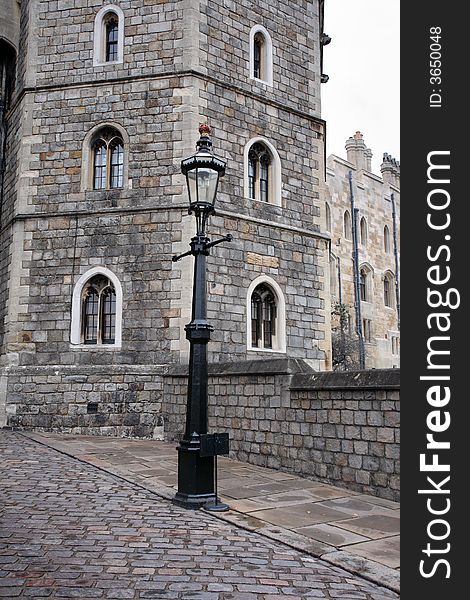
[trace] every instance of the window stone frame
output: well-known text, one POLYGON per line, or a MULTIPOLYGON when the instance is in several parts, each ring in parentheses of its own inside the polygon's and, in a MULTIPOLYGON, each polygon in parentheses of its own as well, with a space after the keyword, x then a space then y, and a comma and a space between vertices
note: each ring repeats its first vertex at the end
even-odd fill
POLYGON ((383 304, 386 309, 390 309, 395 310, 396 308, 395 285, 395 276, 393 272, 388 270, 383 273, 382 280, 383 287, 382 291, 383 297, 383 304), (385 301, 385 281, 387 281, 389 286, 388 292, 389 298, 390 303, 388 305, 385 301))
POLYGON ((369 303, 370 304, 374 302, 374 292, 373 283, 374 271, 369 263, 362 263, 359 268, 359 276, 364 269, 365 273, 365 299, 361 298, 361 302, 369 303))
POLYGON ((97 193, 103 193, 111 191, 117 192, 124 189, 130 189, 131 183, 129 180, 129 137, 125 129, 119 123, 113 122, 101 122, 88 131, 83 141, 82 148, 82 159, 81 192, 90 191, 97 193), (123 142, 124 157, 123 158, 123 184, 121 188, 113 188, 109 190, 102 189, 94 190, 94 154, 92 146, 93 142, 100 130, 107 128, 111 128, 116 130, 120 135, 123 142))
POLYGON ((95 17, 93 43, 94 43, 93 54, 93 65, 96 66, 118 65, 124 63, 124 14, 121 8, 114 4, 107 4, 99 10, 95 17), (106 61, 106 18, 109 13, 115 13, 118 19, 118 42, 117 61, 106 61))
POLYGON ((72 298, 72 302, 70 340, 71 347, 91 351, 114 350, 122 348, 122 310, 123 300, 122 287, 118 278, 112 271, 105 267, 101 266, 97 266, 90 269, 80 276, 74 287, 72 298), (116 298, 115 340, 114 344, 84 344, 82 341, 82 300, 83 290, 87 283, 97 275, 101 275, 109 279, 114 287, 116 298))
POLYGON ((273 87, 273 45, 271 36, 268 31, 264 26, 258 24, 253 26, 250 32, 249 51, 249 72, 250 80, 273 87), (260 33, 264 41, 262 48, 262 64, 264 64, 266 78, 258 78, 254 76, 254 46, 255 36, 260 33))
POLYGON ((279 154, 273 144, 263 137, 256 137, 249 140, 244 149, 244 197, 252 202, 259 202, 265 205, 270 204, 282 207, 282 179, 281 162, 279 154), (252 146, 257 143, 264 145, 269 151, 272 157, 272 161, 269 167, 270 171, 268 196, 269 200, 266 202, 259 199, 254 199, 250 198, 249 187, 249 153, 252 146))
POLYGON ((247 292, 246 304, 247 348, 247 352, 259 352, 281 354, 286 354, 286 308, 284 295, 278 283, 270 277, 266 275, 261 275, 251 282, 247 292), (261 348, 252 346, 251 309, 251 301, 252 295, 256 288, 263 283, 270 288, 275 298, 277 314, 276 321, 276 333, 273 339, 273 348, 261 348))
POLYGON ((352 223, 351 214, 348 209, 346 209, 343 214, 343 234, 345 239, 349 241, 352 241, 352 223))
POLYGON ((390 229, 386 223, 384 226, 383 232, 384 250, 385 254, 391 254, 391 234, 390 229))

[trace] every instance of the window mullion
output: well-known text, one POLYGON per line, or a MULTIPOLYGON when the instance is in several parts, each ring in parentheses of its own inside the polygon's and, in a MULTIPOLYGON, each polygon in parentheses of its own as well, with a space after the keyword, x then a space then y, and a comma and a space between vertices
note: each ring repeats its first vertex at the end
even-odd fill
POLYGON ((258 329, 257 333, 258 341, 258 348, 264 348, 264 337, 263 314, 263 300, 259 300, 257 307, 257 317, 258 329))
POLYGON ((97 344, 101 345, 102 343, 102 322, 103 318, 102 311, 102 297, 103 295, 101 291, 98 295, 97 324, 97 344))
POLYGON ((109 190, 111 187, 111 155, 110 146, 109 142, 107 142, 106 147, 106 190, 109 190))

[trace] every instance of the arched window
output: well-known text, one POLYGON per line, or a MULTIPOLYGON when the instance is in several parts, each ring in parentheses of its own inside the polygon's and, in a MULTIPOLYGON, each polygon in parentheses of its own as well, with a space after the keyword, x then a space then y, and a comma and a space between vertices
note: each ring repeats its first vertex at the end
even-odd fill
POLYGON ((331 210, 329 204, 325 202, 325 221, 326 231, 331 232, 332 230, 331 210))
POLYGON ((116 295, 115 290, 111 287, 107 287, 102 294, 102 340, 104 344, 112 344, 115 340, 116 306, 116 295))
POLYGON ((110 270, 104 267, 94 267, 80 277, 74 288, 72 302, 71 339, 71 343, 80 347, 93 346, 104 346, 120 347, 122 332, 122 288, 120 282, 110 270))
POLYGON ((346 239, 351 240, 352 238, 352 230, 351 217, 349 211, 346 210, 344 214, 343 221, 344 235, 346 239))
POLYGON ((393 275, 389 272, 384 275, 383 281, 384 301, 384 305, 393 309, 394 305, 393 284, 394 284, 393 275))
POLYGON ((115 13, 109 12, 104 20, 105 32, 105 58, 106 62, 116 62, 118 59, 118 47, 119 43, 118 28, 119 19, 115 13))
POLYGON ((250 286, 247 299, 248 303, 247 309, 248 323, 248 350, 263 350, 285 352, 285 304, 282 292, 277 283, 266 276, 260 276, 250 286))
POLYGON ((129 137, 126 132, 118 123, 108 122, 98 124, 86 134, 82 146, 82 166, 81 191, 117 189, 129 187, 130 182, 128 175, 129 169, 128 161, 129 137))
POLYGON ((367 224, 366 220, 363 216, 360 221, 360 235, 361 245, 365 246, 367 243, 367 224))
POLYGON ((259 32, 254 36, 253 61, 253 77, 258 79, 262 79, 261 73, 262 59, 262 54, 263 50, 264 40, 263 36, 259 32))
POLYGON ((360 274, 360 280, 359 284, 360 288, 360 297, 362 301, 367 301, 367 272, 363 269, 361 269, 360 274))
POLYGON ((250 199, 259 200, 266 202, 270 202, 270 175, 272 160, 269 150, 261 143, 255 143, 250 149, 248 157, 248 167, 249 195, 250 199))
POLYGON ((330 278, 330 292, 332 296, 338 296, 338 259, 334 255, 330 254, 329 262, 330 278))
POLYGON ((265 140, 260 138, 256 138, 249 143, 245 148, 245 195, 252 200, 256 200, 273 204, 281 205, 281 184, 280 161, 279 156, 274 147, 265 140))
POLYGON ((85 292, 83 300, 83 342, 87 344, 97 344, 98 322, 98 304, 99 294, 91 285, 85 292))
POLYGON ((93 169, 93 189, 97 190, 118 189, 123 187, 124 155, 124 144, 120 133, 115 129, 111 127, 105 127, 97 131, 92 139, 93 169))
POLYGON ((272 69, 273 65, 272 48, 272 40, 267 30, 262 25, 255 25, 250 32, 250 78, 260 81, 269 85, 273 85, 273 76, 272 69))
POLYGON ((87 282, 83 289, 82 296, 82 343, 98 345, 111 344, 115 344, 116 318, 116 292, 110 280, 106 277, 102 275, 96 275, 87 282))
POLYGON ((124 27, 124 15, 120 7, 109 4, 100 9, 95 18, 94 37, 94 54, 93 59, 94 65, 101 65, 123 63, 124 27))
POLYGON ((364 265, 360 267, 359 276, 359 286, 360 300, 364 302, 372 302, 372 280, 371 282, 372 274, 371 269, 364 265))
POLYGON ((390 253, 391 248, 390 241, 390 231, 387 225, 385 225, 384 228, 384 250, 386 253, 390 253))
POLYGON ((252 294, 251 301, 251 327, 252 337, 251 344, 253 348, 273 349, 273 339, 276 334, 276 322, 277 314, 275 297, 271 289, 266 284, 260 284, 252 294))

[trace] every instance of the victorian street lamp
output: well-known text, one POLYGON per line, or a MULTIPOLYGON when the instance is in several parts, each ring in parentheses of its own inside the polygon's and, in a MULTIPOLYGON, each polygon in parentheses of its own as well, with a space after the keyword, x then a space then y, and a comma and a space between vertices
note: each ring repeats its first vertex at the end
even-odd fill
POLYGON ((215 213, 214 207, 219 179, 225 172, 226 163, 211 152, 210 127, 204 124, 199 127, 200 136, 196 153, 182 161, 181 169, 187 180, 189 199, 189 214, 194 214, 196 219, 196 234, 191 240, 189 252, 172 258, 174 262, 189 255, 195 256, 192 308, 192 320, 185 328, 190 347, 189 370, 185 433, 178 448, 178 490, 173 502, 188 508, 198 508, 210 501, 216 500, 214 490, 214 456, 201 456, 201 436, 207 434, 207 386, 208 382, 207 363, 207 347, 213 327, 208 322, 206 316, 206 257, 211 247, 224 241, 231 241, 232 237, 228 235, 221 239, 211 242, 206 233, 207 218, 215 213))

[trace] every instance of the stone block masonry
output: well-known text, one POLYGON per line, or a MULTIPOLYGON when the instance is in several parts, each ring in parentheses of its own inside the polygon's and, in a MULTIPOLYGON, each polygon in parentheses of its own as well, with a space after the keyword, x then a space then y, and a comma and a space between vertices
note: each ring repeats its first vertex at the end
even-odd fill
MULTIPOLYGON (((215 152, 227 161, 227 172, 218 189, 217 215, 210 220, 210 238, 231 232, 234 242, 216 247, 207 262, 208 316, 215 329, 208 353, 212 363, 281 357, 304 361, 317 370, 331 367, 330 302, 327 284, 329 236, 320 230, 320 194, 322 187, 325 125, 320 112, 320 2, 271 3, 266 0, 232 2, 228 0, 122 0, 116 4, 120 30, 118 61, 101 61, 99 15, 110 4, 101 0, 64 1, 26 0, 21 3, 21 21, 18 25, 17 75, 7 119, 6 158, 0 212, 0 426, 98 434, 149 437, 161 434, 163 371, 187 362, 189 349, 184 329, 191 317, 192 261, 171 262, 171 256, 187 251, 195 223, 187 213, 187 193, 180 160, 193 152, 199 123, 205 119, 211 126, 215 152), (96 276, 108 277, 116 293, 115 337, 86 339, 85 295, 96 276), (274 340, 252 344, 251 300, 256 286, 269 287, 276 297, 271 330, 274 340), (269 201, 253 198, 247 187, 249 149, 257 142, 269 149, 269 201), (109 159, 105 187, 95 184, 97 143, 112 134, 122 140, 122 177, 111 183, 109 159), (272 77, 269 82, 254 77, 250 64, 252 33, 261 23, 272 42, 272 77)), ((270 399, 275 382, 261 386, 254 371, 246 401, 254 403, 255 393, 270 399)), ((97 332, 102 333, 103 312, 97 307, 97 332)), ((173 409, 165 411, 169 419, 177 415, 173 409)))
MULTIPOLYGON (((279 359, 211 365, 209 385, 209 430, 230 433, 232 456, 241 461, 282 470, 395 501, 399 499, 399 370, 382 370, 342 373, 312 373, 303 361, 279 359)), ((183 431, 186 400, 186 370, 182 367, 174 367, 165 375, 162 411, 165 419, 165 434, 168 440, 177 440, 183 431)))
POLYGON ((161 367, 137 366, 93 366, 77 367, 10 367, 8 375, 6 415, 8 419, 8 425, 16 429, 30 429, 65 433, 163 439, 163 419, 161 407, 163 384, 161 367))

